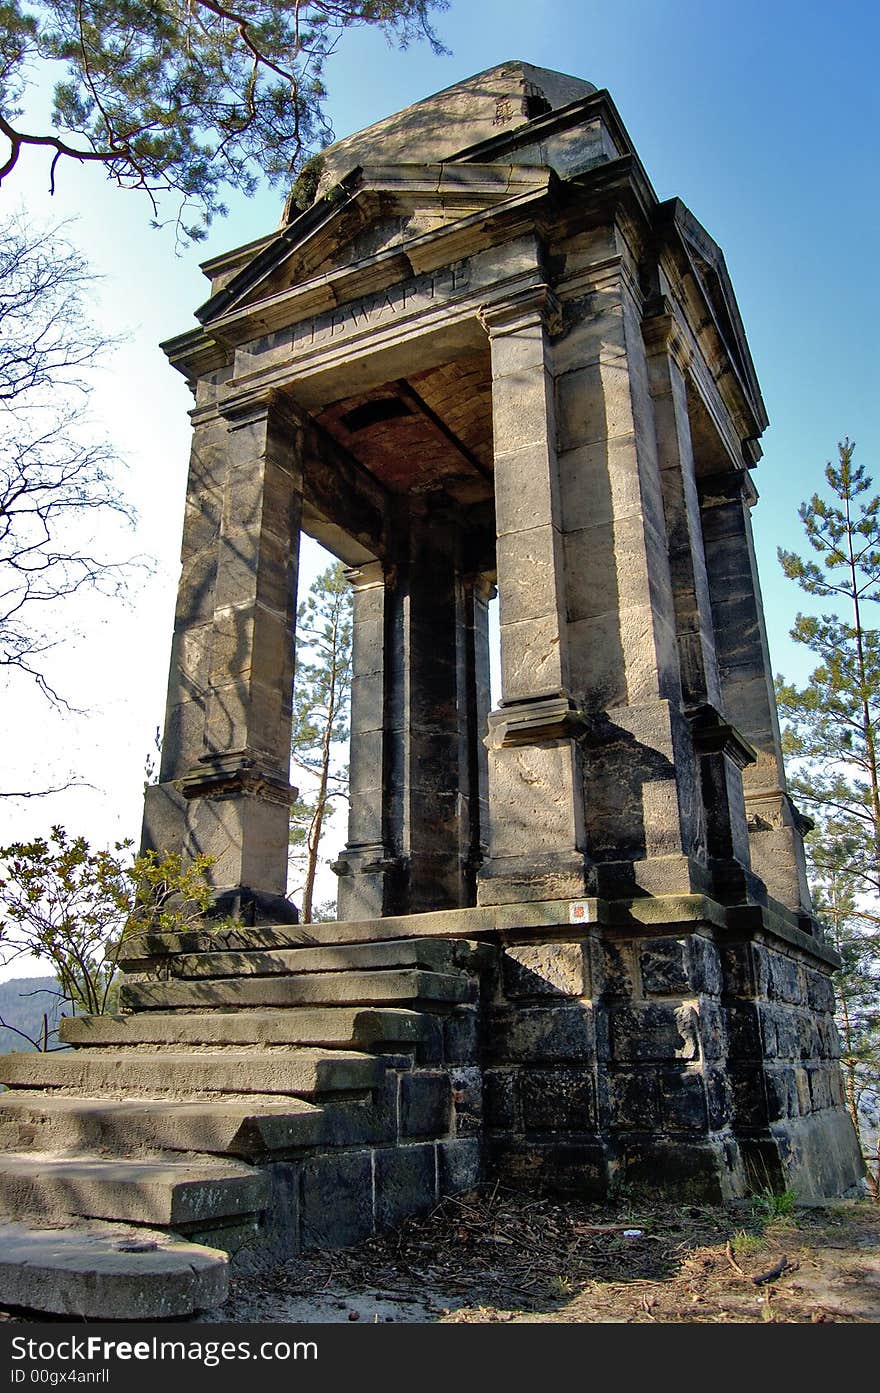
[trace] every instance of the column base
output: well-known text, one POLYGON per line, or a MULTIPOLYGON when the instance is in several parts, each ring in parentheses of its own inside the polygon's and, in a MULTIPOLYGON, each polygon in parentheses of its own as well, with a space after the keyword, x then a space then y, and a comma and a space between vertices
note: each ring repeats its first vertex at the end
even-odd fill
POLYGON ((245 886, 217 887, 213 893, 213 906, 208 915, 209 919, 231 917, 247 927, 268 924, 296 924, 300 922, 298 909, 288 897, 259 891, 245 886))
POLYGON ((590 870, 582 853, 572 852, 570 856, 559 853, 529 856, 495 857, 488 859, 479 870, 477 878, 477 906, 549 900, 580 899, 595 893, 590 887, 590 870))
POLYGON ((391 912, 394 901, 394 883, 401 870, 400 858, 394 856, 380 843, 366 845, 346 846, 331 867, 338 878, 337 905, 337 920, 343 922, 378 919, 391 912))

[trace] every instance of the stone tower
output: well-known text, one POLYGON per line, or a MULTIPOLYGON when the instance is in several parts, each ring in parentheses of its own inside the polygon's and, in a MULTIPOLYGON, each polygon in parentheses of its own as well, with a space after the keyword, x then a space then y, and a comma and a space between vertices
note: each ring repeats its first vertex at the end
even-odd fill
POLYGON ((164 346, 194 390, 193 443, 160 782, 146 793, 145 845, 212 854, 218 902, 252 923, 296 923, 285 893, 298 547, 303 530, 347 563, 355 601, 349 841, 339 860, 339 943, 369 937, 469 937, 490 946, 468 1065, 479 1097, 478 1168, 603 1194, 615 1180, 726 1195, 781 1178, 804 1194, 841 1194, 856 1185, 861 1168, 837 1069, 829 975, 836 963, 811 918, 799 815, 786 789, 750 520, 765 408, 721 249, 678 199, 659 202, 609 95, 580 80, 511 61, 464 81, 329 148, 291 194, 280 229, 204 266, 213 288, 194 328, 164 346), (500 601, 501 699, 490 711, 487 606, 496 586, 500 601))

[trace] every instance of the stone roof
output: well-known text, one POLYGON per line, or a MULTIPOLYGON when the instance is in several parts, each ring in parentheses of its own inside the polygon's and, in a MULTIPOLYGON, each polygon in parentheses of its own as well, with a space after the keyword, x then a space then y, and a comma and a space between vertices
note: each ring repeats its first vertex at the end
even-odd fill
MULTIPOLYGON (((598 89, 586 80, 538 67, 516 59, 478 73, 328 146, 322 153, 323 167, 316 197, 323 195, 356 166, 368 164, 437 163, 448 159, 487 139, 525 125, 535 117, 591 95, 598 89)), ((287 222, 298 211, 287 206, 283 221, 287 222)))

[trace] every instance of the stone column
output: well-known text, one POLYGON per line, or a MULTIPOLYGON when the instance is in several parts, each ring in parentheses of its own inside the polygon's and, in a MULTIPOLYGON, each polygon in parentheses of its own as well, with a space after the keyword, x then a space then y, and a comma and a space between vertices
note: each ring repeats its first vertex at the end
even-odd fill
POLYGON ((489 903, 583 896, 585 888, 582 767, 577 739, 581 724, 570 690, 565 600, 565 565, 560 510, 554 391, 547 324, 558 317, 558 307, 548 287, 540 286, 482 312, 491 347, 497 558, 501 646, 501 702, 489 717, 489 858, 480 873, 479 901, 489 903))
POLYGON ((644 321, 643 333, 648 354, 649 382, 653 405, 670 568, 682 694, 699 763, 702 808, 708 856, 713 864, 716 892, 722 897, 744 898, 750 859, 741 770, 754 760, 754 752, 725 719, 717 659, 688 408, 686 375, 691 352, 665 302, 661 302, 660 311, 644 321))
POLYGON ((345 572, 353 590, 351 714, 350 719, 350 789, 348 843, 334 867, 339 877, 337 918, 341 920, 372 919, 390 911, 393 900, 392 874, 398 865, 385 841, 385 806, 388 754, 386 728, 385 666, 386 662, 386 576, 381 562, 374 561, 345 572))
POLYGON ((598 893, 613 896, 691 893, 708 887, 700 793, 692 736, 683 711, 674 594, 668 553, 656 427, 642 329, 639 293, 622 254, 611 267, 598 269, 589 294, 568 303, 562 332, 553 343, 552 362, 556 379, 561 517, 564 528, 567 594, 568 682, 584 716, 586 850, 594 865, 593 881, 598 893))
POLYGON ((395 527, 395 565, 388 592, 386 707, 386 726, 389 749, 386 791, 386 843, 401 864, 396 876, 396 913, 415 913, 461 906, 459 818, 462 781, 458 700, 459 614, 457 599, 457 520, 442 502, 412 497, 401 511, 395 527))
POLYGON ((749 477, 743 470, 701 479, 701 513, 724 707, 729 719, 756 750, 757 760, 742 773, 752 866, 773 897, 795 912, 807 916, 811 909, 802 838, 810 823, 796 809, 788 795, 763 610, 752 535, 750 509, 758 497, 749 477))
POLYGON ((219 906, 249 915, 261 912, 289 915, 292 908, 285 899, 290 790, 289 767, 297 572, 302 492, 298 421, 281 402, 268 397, 228 411, 225 427, 213 416, 193 456, 199 467, 191 470, 184 543, 184 563, 173 652, 160 788, 148 791, 144 843, 214 857, 211 874, 219 906), (158 807, 174 808, 177 826, 170 836, 152 813, 158 807))
POLYGON ((491 702, 488 619, 488 606, 496 591, 494 583, 481 575, 468 575, 461 578, 458 589, 459 618, 458 622, 459 650, 458 664, 459 762, 462 775, 459 802, 459 859, 461 879, 460 902, 463 906, 476 904, 478 874, 488 853, 488 754, 485 742, 491 702))

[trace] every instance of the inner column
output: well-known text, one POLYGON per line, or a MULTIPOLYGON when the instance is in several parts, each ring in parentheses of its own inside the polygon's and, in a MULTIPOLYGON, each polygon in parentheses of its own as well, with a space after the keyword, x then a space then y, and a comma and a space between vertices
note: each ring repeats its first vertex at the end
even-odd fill
POLYGON ((462 872, 459 823, 461 802, 467 800, 466 768, 462 769, 462 721, 466 714, 459 708, 459 665, 461 616, 458 603, 457 530, 454 511, 440 494, 403 500, 398 516, 393 549, 395 563, 387 596, 389 611, 386 632, 386 719, 387 741, 385 797, 386 839, 398 861, 393 912, 413 913, 457 907, 462 904, 462 872))

